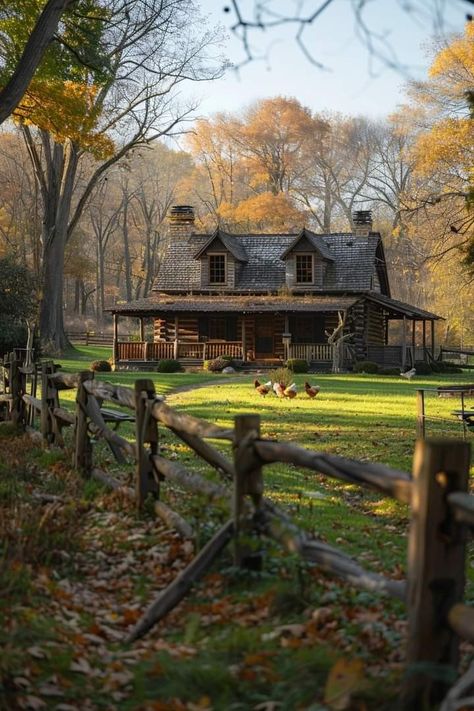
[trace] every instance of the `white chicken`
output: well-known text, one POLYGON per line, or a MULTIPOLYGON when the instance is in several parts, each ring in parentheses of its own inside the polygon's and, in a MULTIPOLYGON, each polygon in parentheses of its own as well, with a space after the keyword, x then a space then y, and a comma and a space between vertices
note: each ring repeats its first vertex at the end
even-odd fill
POLYGON ((281 398, 285 397, 284 393, 285 389, 283 385, 279 382, 275 382, 273 385, 273 390, 277 396, 277 397, 281 398))
POLYGON ((414 368, 411 369, 405 372, 400 372, 401 377, 403 377, 409 380, 411 380, 416 374, 416 369, 414 368))

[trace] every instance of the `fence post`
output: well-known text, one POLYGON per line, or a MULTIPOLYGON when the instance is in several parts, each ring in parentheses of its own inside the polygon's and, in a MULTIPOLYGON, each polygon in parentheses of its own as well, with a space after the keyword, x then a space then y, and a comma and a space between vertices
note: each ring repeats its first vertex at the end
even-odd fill
POLYGON ((137 451, 135 488, 136 492, 136 501, 138 510, 142 509, 148 493, 152 493, 155 497, 159 498, 158 474, 155 474, 151 460, 151 456, 157 454, 158 448, 158 424, 151 414, 150 408, 155 398, 156 393, 153 381, 148 379, 140 379, 135 382, 135 407, 136 429, 136 447, 137 451), (149 449, 145 446, 149 443, 149 449))
POLYGON ((417 389, 416 394, 417 419, 416 422, 416 434, 418 439, 425 439, 425 408, 424 391, 421 389, 417 389))
POLYGON ((260 570, 262 565, 262 556, 260 551, 256 551, 242 541, 242 534, 249 534, 255 530, 255 521, 249 519, 249 513, 245 506, 245 496, 251 496, 255 508, 254 515, 260 507, 264 490, 261 463, 253 447, 253 441, 260 438, 260 416, 251 414, 235 416, 234 441, 234 461, 235 473, 233 497, 233 513, 235 537, 234 558, 235 565, 255 570, 260 570))
POLYGON ((470 461, 470 445, 455 439, 446 441, 418 440, 416 444, 413 467, 413 487, 411 521, 408 548, 408 593, 407 597, 408 615, 407 670, 403 690, 403 709, 417 711, 431 706, 442 700, 450 684, 446 676, 453 669, 454 675, 458 661, 458 638, 447 625, 447 615, 452 606, 463 599, 465 579, 465 541, 462 527, 455 522, 447 503, 447 495, 455 491, 467 492, 470 461))
POLYGON ((48 376, 54 372, 54 367, 47 363, 41 363, 41 402, 40 425, 40 429, 43 440, 50 445, 53 439, 53 432, 52 419, 50 411, 50 405, 49 390, 50 386, 48 376))
POLYGON ((87 406, 88 393, 84 387, 83 383, 88 380, 92 379, 94 374, 90 371, 83 371, 79 373, 79 383, 76 396, 76 414, 75 437, 75 448, 74 453, 73 466, 81 472, 84 477, 89 477, 92 466, 92 444, 89 435, 88 427, 87 406))
POLYGON ((10 363, 10 390, 11 398, 10 420, 16 425, 20 423, 21 419, 21 406, 22 402, 21 383, 21 375, 19 369, 20 365, 20 361, 16 359, 15 355, 12 353, 12 359, 10 363))

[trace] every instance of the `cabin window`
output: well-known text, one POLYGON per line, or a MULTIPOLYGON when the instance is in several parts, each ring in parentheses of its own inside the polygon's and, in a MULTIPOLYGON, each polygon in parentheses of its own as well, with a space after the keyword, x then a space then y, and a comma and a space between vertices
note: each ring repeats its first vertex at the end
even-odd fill
POLYGON ((326 343, 325 330, 325 321, 324 316, 302 316, 290 316, 290 331, 292 335, 292 342, 296 344, 321 343, 326 343))
POLYGON ((296 254, 296 284, 305 284, 313 283, 313 255, 309 254, 296 254))
POLYGON ((226 284, 226 254, 210 254, 209 257, 209 284, 226 284))
POLYGON ((222 317, 210 317, 209 319, 208 334, 209 340, 226 340, 227 336, 226 319, 222 317))

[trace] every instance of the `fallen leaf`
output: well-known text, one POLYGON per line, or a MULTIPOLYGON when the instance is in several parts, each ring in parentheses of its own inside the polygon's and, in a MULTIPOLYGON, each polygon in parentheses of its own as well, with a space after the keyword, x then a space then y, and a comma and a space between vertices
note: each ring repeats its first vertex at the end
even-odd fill
POLYGON ((353 693, 359 685, 363 675, 363 664, 361 660, 357 659, 351 660, 343 659, 339 659, 332 668, 327 679, 325 688, 324 701, 333 711, 344 711, 349 708, 351 701, 351 697, 353 693))

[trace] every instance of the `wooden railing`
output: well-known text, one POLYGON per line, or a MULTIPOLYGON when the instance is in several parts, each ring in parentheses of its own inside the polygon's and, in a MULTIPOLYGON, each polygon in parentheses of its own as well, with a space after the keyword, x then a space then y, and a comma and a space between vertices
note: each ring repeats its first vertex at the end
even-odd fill
POLYGON ((126 342, 118 341, 116 345, 116 361, 136 360, 143 361, 155 361, 163 359, 191 359, 204 360, 213 359, 221 355, 228 355, 234 358, 242 358, 242 345, 240 341, 226 342, 166 342, 162 341, 152 342, 137 341, 133 342, 126 342))
POLYGON ((288 354, 290 359, 299 359, 309 361, 332 362, 333 356, 333 345, 325 343, 321 343, 319 344, 290 344, 288 354))
POLYGON ((438 703, 447 691, 449 671, 458 664, 459 638, 474 642, 474 610, 463 603, 467 537, 474 533, 474 497, 468 494, 470 444, 459 440, 417 442, 412 475, 379 464, 353 460, 261 437, 259 415, 235 416, 234 427, 227 429, 172 409, 156 393, 152 380, 137 380, 133 389, 95 380, 91 371, 71 375, 54 372, 54 365, 41 366, 41 399, 25 393, 25 374, 16 360, 8 364, 7 382, 11 419, 25 426, 29 421, 27 407, 40 415, 40 431, 44 442, 63 446, 62 427, 74 426, 74 465, 87 477, 91 477, 135 500, 140 510, 150 494, 155 498, 155 513, 184 536, 193 537, 192 528, 184 518, 160 501, 160 488, 174 483, 212 499, 227 501, 231 516, 189 564, 146 610, 126 640, 130 643, 142 637, 185 597, 195 582, 209 569, 226 545, 233 541, 235 564, 244 567, 260 566, 264 553, 260 543, 262 535, 277 541, 284 550, 316 565, 354 587, 398 598, 407 605, 408 628, 406 661, 408 669, 402 692, 402 709, 419 709, 438 703), (370 489, 411 506, 406 582, 367 570, 346 553, 316 539, 295 524, 284 511, 264 495, 263 467, 276 461, 370 489), (159 426, 165 426, 222 476, 222 483, 215 483, 180 463, 166 459, 159 446, 159 426), (93 439, 105 438, 114 453, 129 457, 135 464, 135 489, 126 486, 93 465, 93 439), (135 422, 135 441, 130 443, 107 425, 124 417, 120 411, 103 409, 102 402, 109 402, 132 411, 135 422), (63 409, 58 401, 61 389, 77 388, 75 413, 63 409), (232 461, 208 441, 229 440, 234 448, 232 461))

